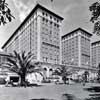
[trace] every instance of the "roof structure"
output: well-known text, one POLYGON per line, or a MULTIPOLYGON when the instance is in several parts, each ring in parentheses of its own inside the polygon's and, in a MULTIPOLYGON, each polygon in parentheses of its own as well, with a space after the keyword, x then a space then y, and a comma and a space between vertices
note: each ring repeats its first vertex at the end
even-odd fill
POLYGON ((92 34, 79 27, 79 28, 76 29, 71 32, 68 33, 62 36, 62 39, 70 34, 71 34, 80 30, 81 31, 82 31, 90 35, 91 37, 92 35, 92 34))
POLYGON ((99 41, 92 42, 91 44, 93 45, 99 43, 100 43, 100 39, 99 41))
POLYGON ((91 38, 91 43, 94 43, 92 44, 100 42, 100 35, 94 34, 93 35, 91 38))

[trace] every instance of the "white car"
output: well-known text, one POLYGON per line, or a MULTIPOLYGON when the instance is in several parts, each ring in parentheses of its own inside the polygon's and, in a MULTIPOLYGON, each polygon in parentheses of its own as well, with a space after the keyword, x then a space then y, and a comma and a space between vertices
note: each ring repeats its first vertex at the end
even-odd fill
POLYGON ((52 83, 53 81, 55 84, 59 84, 64 83, 62 81, 62 77, 57 75, 53 75, 50 79, 52 83))

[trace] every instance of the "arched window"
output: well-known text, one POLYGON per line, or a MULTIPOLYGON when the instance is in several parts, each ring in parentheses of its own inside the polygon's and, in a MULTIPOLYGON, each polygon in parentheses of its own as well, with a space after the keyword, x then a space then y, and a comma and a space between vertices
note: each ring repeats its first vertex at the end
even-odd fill
POLYGON ((53 71, 52 67, 51 69, 50 67, 49 71, 53 71))

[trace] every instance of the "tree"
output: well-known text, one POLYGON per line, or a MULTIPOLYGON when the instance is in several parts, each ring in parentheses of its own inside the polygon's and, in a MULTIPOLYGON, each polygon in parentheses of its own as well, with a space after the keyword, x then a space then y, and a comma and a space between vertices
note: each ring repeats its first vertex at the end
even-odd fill
POLYGON ((58 68, 53 72, 54 75, 58 75, 61 76, 64 83, 65 85, 66 83, 67 78, 66 77, 70 74, 67 70, 65 66, 62 66, 58 68))
POLYGON ((94 23, 94 32, 92 33, 95 33, 99 35, 100 35, 100 2, 99 1, 94 3, 89 7, 90 12, 92 13, 91 17, 90 22, 94 23))
POLYGON ((14 50, 14 55, 11 56, 13 57, 7 58, 7 60, 8 62, 4 64, 7 64, 3 67, 10 69, 9 70, 16 73, 20 76, 21 81, 20 84, 22 86, 26 86, 27 84, 26 85, 27 81, 26 83, 26 77, 27 73, 32 72, 39 72, 39 69, 36 68, 35 64, 33 64, 35 65, 31 64, 31 60, 32 60, 34 56, 29 52, 28 54, 25 54, 25 52, 23 52, 20 54, 15 51, 14 50))
POLYGON ((4 26, 7 22, 11 22, 13 17, 14 18, 15 18, 11 13, 11 11, 9 7, 8 8, 8 4, 4 1, 6 0, 0 0, 0 25, 3 24, 4 26))
POLYGON ((88 81, 89 73, 90 72, 86 71, 83 73, 83 81, 87 82, 88 81))

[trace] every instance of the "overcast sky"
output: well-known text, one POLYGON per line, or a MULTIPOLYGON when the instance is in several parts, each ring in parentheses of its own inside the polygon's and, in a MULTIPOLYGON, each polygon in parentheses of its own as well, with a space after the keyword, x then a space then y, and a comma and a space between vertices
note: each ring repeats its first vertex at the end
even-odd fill
MULTIPOLYGON (((91 14, 89 10, 89 6, 96 1, 98 0, 53 0, 52 5, 50 1, 51 0, 39 0, 37 1, 41 3, 46 7, 51 8, 51 6, 54 12, 62 16, 63 18, 64 16, 64 20, 62 24, 62 35, 72 31, 73 30, 79 27, 80 27, 91 33, 92 33, 93 29, 93 24, 89 22, 90 18, 90 14, 91 14)), ((14 15, 16 19, 15 19, 11 22, 6 25, 2 26, 0 26, 0 48, 14 32, 17 28, 27 15, 32 9, 35 5, 37 0, 6 0, 7 4, 8 3, 13 15, 14 15)))

